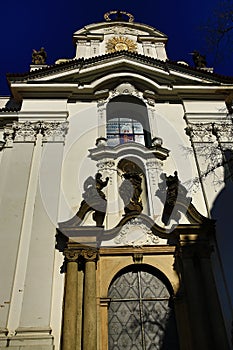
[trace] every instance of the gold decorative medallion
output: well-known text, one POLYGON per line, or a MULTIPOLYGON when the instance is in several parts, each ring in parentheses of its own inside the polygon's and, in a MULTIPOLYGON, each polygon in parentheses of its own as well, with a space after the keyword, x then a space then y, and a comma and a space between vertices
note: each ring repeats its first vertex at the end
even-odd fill
POLYGON ((107 53, 111 53, 119 51, 127 51, 134 52, 137 50, 137 46, 135 42, 127 37, 120 36, 118 37, 114 37, 108 40, 106 47, 107 53))

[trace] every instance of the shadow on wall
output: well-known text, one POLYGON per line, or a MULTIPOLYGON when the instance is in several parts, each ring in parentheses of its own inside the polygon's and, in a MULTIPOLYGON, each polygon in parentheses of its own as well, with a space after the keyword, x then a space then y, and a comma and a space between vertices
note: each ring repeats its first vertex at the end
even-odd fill
POLYGON ((178 350, 179 348, 173 301, 173 292, 171 287, 164 275, 159 271, 152 269, 149 265, 139 264, 125 268, 116 275, 111 284, 108 295, 110 300, 108 316, 109 324, 109 349, 119 350, 122 349, 143 349, 178 350))
POLYGON ((216 198, 211 211, 211 215, 214 220, 216 220, 216 238, 219 250, 221 260, 223 268, 225 273, 225 277, 229 293, 231 297, 231 304, 233 304, 233 281, 232 276, 233 256, 232 252, 233 242, 233 228, 232 226, 233 208, 232 204, 233 200, 233 151, 228 149, 223 151, 224 178, 225 186, 216 198))

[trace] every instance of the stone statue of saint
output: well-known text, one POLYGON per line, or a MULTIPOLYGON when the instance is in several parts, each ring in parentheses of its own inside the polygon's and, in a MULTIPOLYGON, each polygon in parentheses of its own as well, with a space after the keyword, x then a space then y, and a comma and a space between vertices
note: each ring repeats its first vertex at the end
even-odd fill
POLYGON ((124 181, 122 183, 119 189, 119 191, 120 195, 123 200, 125 206, 124 209, 125 213, 128 214, 133 212, 140 213, 143 209, 141 197, 142 189, 141 185, 142 181, 140 174, 128 172, 123 174, 124 181))
POLYGON ((193 53, 191 53, 193 57, 193 61, 196 68, 206 68, 206 58, 205 56, 200 54, 198 51, 194 50, 193 53))
POLYGON ((38 65, 42 65, 46 63, 47 54, 44 48, 42 46, 41 49, 38 51, 34 49, 33 48, 32 57, 32 64, 38 65))

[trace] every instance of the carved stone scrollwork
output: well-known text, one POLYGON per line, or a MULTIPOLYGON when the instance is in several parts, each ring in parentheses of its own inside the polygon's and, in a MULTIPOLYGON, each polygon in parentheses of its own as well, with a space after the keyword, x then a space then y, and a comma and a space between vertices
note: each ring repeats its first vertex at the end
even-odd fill
POLYGON ((40 125, 40 129, 41 133, 43 136, 43 142, 64 142, 68 129, 68 122, 41 122, 40 125))
POLYGON ((11 147, 13 146, 13 142, 35 142, 36 140, 36 136, 39 131, 36 124, 28 121, 27 121, 23 123, 17 122, 12 122, 14 123, 10 126, 5 127, 4 132, 4 139, 6 142, 6 147, 11 147))
POLYGON ((78 250, 65 249, 64 251, 64 255, 67 261, 70 262, 76 262, 81 254, 81 252, 82 251, 78 250))
POLYGON ((150 181, 153 186, 156 186, 157 182, 157 171, 161 172, 162 168, 162 162, 155 160, 153 160, 146 163, 146 167, 148 172, 149 178, 150 181))
POLYGON ((87 248, 89 249, 83 249, 82 252, 82 256, 86 262, 91 261, 97 262, 99 258, 99 254, 97 250, 95 249, 87 248))
POLYGON ((213 129, 212 131, 213 133, 220 142, 233 142, 233 126, 232 122, 228 121, 230 122, 218 123, 214 123, 213 125, 213 129))
POLYGON ((143 254, 141 253, 134 253, 133 256, 133 260, 135 264, 142 264, 143 260, 143 254))
POLYGON ((155 104, 155 100, 151 98, 147 98, 147 102, 149 106, 153 106, 154 108, 155 104))
POLYGON ((135 247, 140 247, 146 245, 155 245, 159 243, 159 238, 153 234, 150 228, 144 224, 141 218, 134 218, 124 225, 120 231, 119 235, 114 239, 114 240, 116 244, 125 245, 131 245, 135 247))
POLYGON ((190 123, 188 127, 186 129, 186 134, 191 138, 193 142, 211 142, 215 141, 214 134, 213 136, 212 129, 212 123, 200 123, 192 124, 190 123))
POLYGON ((37 124, 27 121, 24 123, 13 123, 12 127, 15 132, 14 142, 35 142, 36 140, 36 136, 39 131, 37 124))
POLYGON ((109 161, 99 162, 97 165, 97 166, 100 171, 106 170, 110 171, 108 170, 113 170, 115 166, 115 162, 110 160, 109 161))
POLYGON ((140 97, 142 94, 131 84, 127 82, 125 83, 123 83, 118 86, 117 86, 115 90, 111 92, 111 98, 115 97, 119 95, 131 95, 140 98, 140 97))
POLYGON ((38 134, 43 134, 43 142, 63 142, 68 129, 68 122, 49 122, 41 121, 33 122, 27 121, 25 122, 14 122, 11 127, 7 126, 4 130, 4 139, 6 142, 6 147, 12 147, 14 142, 36 142, 36 138, 38 134))
POLYGON ((13 147, 14 138, 15 136, 15 132, 12 127, 8 127, 8 126, 4 128, 3 138, 4 138, 5 143, 5 147, 13 147))

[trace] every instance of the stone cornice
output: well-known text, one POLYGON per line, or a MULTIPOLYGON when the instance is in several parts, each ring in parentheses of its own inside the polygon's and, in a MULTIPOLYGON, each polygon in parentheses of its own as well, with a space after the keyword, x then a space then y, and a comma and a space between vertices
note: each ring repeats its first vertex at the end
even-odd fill
POLYGON ((207 79, 207 81, 215 83, 225 83, 233 84, 233 77, 229 77, 217 74, 199 70, 193 67, 184 65, 184 64, 171 61, 163 61, 147 56, 136 53, 129 52, 127 51, 123 52, 119 52, 111 53, 90 58, 84 59, 85 58, 74 59, 67 62, 62 63, 49 66, 46 68, 39 69, 35 71, 18 74, 8 73, 7 76, 9 82, 18 81, 29 81, 29 80, 53 74, 56 72, 70 71, 74 69, 80 69, 84 64, 88 66, 89 65, 96 64, 97 62, 101 62, 105 65, 106 60, 113 59, 120 57, 124 57, 128 59, 133 59, 146 65, 152 65, 170 72, 175 71, 179 71, 180 73, 190 75, 194 77, 198 77, 203 80, 203 79, 207 79))
POLYGON ((169 150, 162 147, 154 147, 149 149, 142 145, 138 144, 131 142, 133 143, 127 143, 123 145, 118 145, 114 147, 103 146, 92 149, 89 150, 91 159, 98 161, 104 159, 108 158, 113 159, 117 159, 122 156, 130 154, 141 157, 143 159, 148 159, 146 160, 153 159, 153 160, 156 158, 161 160, 165 160, 168 156, 169 152, 169 150))

